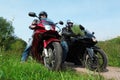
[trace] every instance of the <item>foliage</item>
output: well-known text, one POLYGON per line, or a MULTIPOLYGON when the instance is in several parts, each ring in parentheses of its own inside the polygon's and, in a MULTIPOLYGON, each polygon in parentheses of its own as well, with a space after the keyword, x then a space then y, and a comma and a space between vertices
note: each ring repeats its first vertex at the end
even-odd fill
POLYGON ((9 41, 12 36, 14 32, 14 27, 13 29, 12 22, 10 21, 8 21, 2 17, 0 17, 0 47, 3 48, 7 46, 6 42, 10 42, 9 41))
POLYGON ((27 62, 25 62, 21 63, 20 60, 20 54, 14 52, 10 52, 6 54, 4 53, 0 54, 3 56, 0 56, 0 80, 104 80, 104 78, 98 75, 81 73, 77 73, 74 71, 70 69, 64 70, 66 71, 61 71, 57 72, 55 71, 51 71, 46 68, 41 64, 40 64, 37 62, 33 60, 32 60, 29 58, 27 62))
POLYGON ((0 52, 3 51, 13 50, 16 51, 21 51, 19 52, 23 51, 24 48, 26 44, 26 42, 21 39, 17 38, 19 37, 14 36, 14 29, 12 25, 12 21, 8 21, 2 17, 0 17, 0 52))
POLYGON ((115 66, 120 67, 120 61, 119 63, 120 59, 120 37, 115 38, 110 40, 103 41, 100 41, 98 45, 105 51, 108 57, 108 61, 109 61, 108 65, 113 66, 115 66))
POLYGON ((27 44, 26 42, 21 39, 17 38, 13 41, 15 42, 13 42, 9 45, 9 49, 7 50, 11 50, 16 52, 20 52, 21 53, 24 49, 27 44))

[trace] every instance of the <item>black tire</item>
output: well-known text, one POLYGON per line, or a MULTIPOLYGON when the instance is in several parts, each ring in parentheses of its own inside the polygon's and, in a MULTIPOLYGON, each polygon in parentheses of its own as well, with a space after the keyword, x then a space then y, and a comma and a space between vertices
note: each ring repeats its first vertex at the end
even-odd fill
POLYGON ((48 57, 44 57, 44 63, 45 65, 48 69, 57 71, 61 69, 62 57, 62 48, 59 42, 53 42, 47 47, 48 57))
POLYGON ((85 67, 86 67, 93 71, 93 70, 100 71, 100 72, 106 70, 107 64, 108 64, 108 60, 106 55, 104 51, 100 49, 94 49, 94 55, 95 53, 93 60, 91 60, 91 59, 87 52, 85 53, 84 58, 84 63, 85 67))

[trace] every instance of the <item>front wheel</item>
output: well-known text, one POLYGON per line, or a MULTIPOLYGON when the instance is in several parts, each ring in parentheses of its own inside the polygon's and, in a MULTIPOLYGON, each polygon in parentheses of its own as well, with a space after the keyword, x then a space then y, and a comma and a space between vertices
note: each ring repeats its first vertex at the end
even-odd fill
POLYGON ((45 66, 48 68, 48 69, 57 71, 60 70, 62 61, 62 48, 59 42, 54 42, 50 43, 47 47, 47 52, 48 56, 46 58, 45 56, 43 57, 45 66))
POLYGON ((104 51, 100 49, 93 49, 94 55, 92 59, 88 54, 88 53, 87 51, 84 55, 84 61, 85 67, 86 67, 93 71, 94 70, 98 71, 102 71, 106 70, 107 64, 108 62, 107 57, 104 51))

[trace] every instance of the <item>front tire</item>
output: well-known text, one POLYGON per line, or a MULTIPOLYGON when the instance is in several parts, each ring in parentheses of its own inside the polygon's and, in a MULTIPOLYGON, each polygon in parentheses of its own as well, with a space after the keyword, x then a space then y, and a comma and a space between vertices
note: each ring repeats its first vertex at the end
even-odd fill
POLYGON ((48 57, 45 57, 44 55, 44 63, 45 65, 48 69, 57 71, 61 69, 62 57, 62 48, 59 42, 53 42, 47 46, 47 49, 48 57))
POLYGON ((107 57, 104 51, 100 49, 94 49, 93 52, 94 50, 94 54, 93 61, 88 54, 89 53, 85 53, 84 57, 84 61, 85 67, 86 67, 93 71, 95 70, 98 71, 104 71, 106 69, 108 61, 107 57))

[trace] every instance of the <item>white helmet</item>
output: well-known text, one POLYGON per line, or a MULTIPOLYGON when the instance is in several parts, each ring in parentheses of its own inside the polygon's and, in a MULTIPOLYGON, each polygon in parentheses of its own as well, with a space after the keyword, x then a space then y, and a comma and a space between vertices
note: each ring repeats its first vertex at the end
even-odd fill
POLYGON ((73 25, 73 21, 69 20, 67 20, 67 26, 72 27, 73 25))
POLYGON ((73 21, 69 20, 67 20, 67 24, 72 23, 73 25, 73 21))

